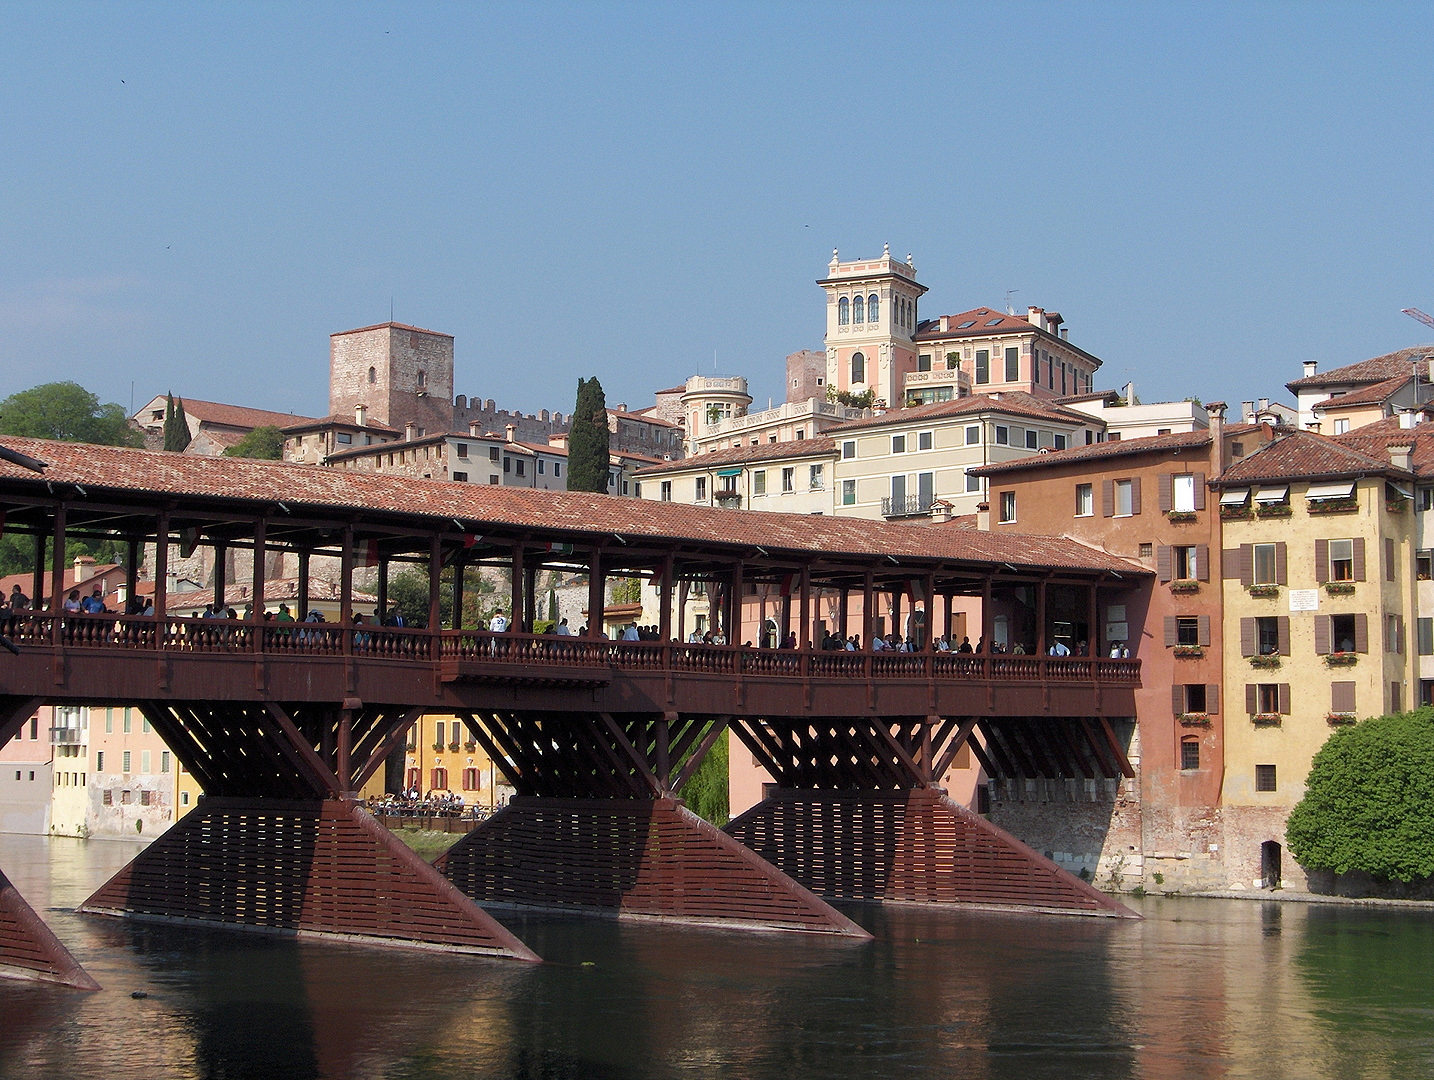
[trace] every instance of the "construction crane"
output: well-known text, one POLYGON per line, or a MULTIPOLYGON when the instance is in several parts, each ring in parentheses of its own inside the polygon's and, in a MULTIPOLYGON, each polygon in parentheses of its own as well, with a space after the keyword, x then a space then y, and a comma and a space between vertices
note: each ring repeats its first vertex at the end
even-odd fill
POLYGON ((1421 322, 1430 327, 1434 327, 1434 317, 1416 308, 1401 309, 1403 313, 1421 322))

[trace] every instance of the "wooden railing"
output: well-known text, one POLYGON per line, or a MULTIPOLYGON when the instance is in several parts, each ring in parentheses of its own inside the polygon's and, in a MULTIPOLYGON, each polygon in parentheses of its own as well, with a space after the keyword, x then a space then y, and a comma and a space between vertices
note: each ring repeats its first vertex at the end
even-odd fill
POLYGON ((442 630, 435 634, 425 629, 335 624, 165 617, 104 614, 54 614, 24 612, 5 623, 9 638, 22 649, 43 648, 234 655, 256 653, 281 657, 354 658, 475 665, 618 669, 623 671, 689 673, 726 676, 870 680, 959 680, 1016 682, 1095 682, 1139 685, 1140 661, 1127 659, 935 652, 841 652, 756 649, 744 646, 643 642, 469 630, 442 630))

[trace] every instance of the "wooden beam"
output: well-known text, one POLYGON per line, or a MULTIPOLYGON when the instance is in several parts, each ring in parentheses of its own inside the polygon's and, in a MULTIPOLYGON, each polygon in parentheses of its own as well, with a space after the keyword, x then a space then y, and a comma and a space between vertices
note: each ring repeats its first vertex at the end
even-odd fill
POLYGON ((680 792, 695 773, 718 739, 726 729, 731 717, 724 716, 712 721, 710 729, 680 769, 673 781, 673 789, 680 792))
POLYGON ((941 779, 951 767, 962 746, 972 741, 974 750, 974 741, 971 737, 975 730, 977 722, 977 717, 967 717, 960 725, 955 735, 937 760, 933 770, 933 781, 939 783, 941 779))
POLYGON ((284 711, 274 702, 265 702, 265 709, 282 730, 293 750, 297 753, 312 776, 321 786, 325 786, 336 796, 342 796, 345 790, 337 776, 322 759, 284 711))
POLYGON ((665 789, 650 767, 644 755, 639 753, 633 746, 626 734, 610 713, 600 711, 599 716, 604 726, 630 760, 643 780, 654 794, 662 794, 665 789))
POLYGON ((422 708, 413 708, 402 714, 397 722, 376 746, 361 757, 358 772, 353 781, 354 789, 360 791, 376 771, 383 766, 387 759, 399 746, 404 745, 409 728, 423 713, 422 708))

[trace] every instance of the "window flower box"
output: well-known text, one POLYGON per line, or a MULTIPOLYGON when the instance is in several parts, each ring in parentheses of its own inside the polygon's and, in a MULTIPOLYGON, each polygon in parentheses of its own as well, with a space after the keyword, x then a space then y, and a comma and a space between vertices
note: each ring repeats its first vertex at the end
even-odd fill
POLYGON ((1280 586, 1276 584, 1260 584, 1251 586, 1248 591, 1251 598, 1277 598, 1280 594, 1280 586))
POLYGON ((1211 719, 1209 715, 1204 713, 1185 713, 1177 715, 1177 720, 1182 726, 1189 727, 1203 727, 1207 728, 1211 726, 1211 719))
POLYGON ((1355 592, 1355 583, 1348 581, 1331 581, 1325 583, 1324 587, 1327 594, 1332 596, 1341 595, 1353 595, 1355 592))
POLYGON ((1241 520, 1251 520, 1253 516, 1251 509, 1248 505, 1243 505, 1239 506, 1222 506, 1220 510, 1220 517, 1222 521, 1241 520))
POLYGON ((460 749, 460 744, 457 740, 449 744, 449 748, 450 752, 457 753, 460 749))
POLYGON ((1167 513, 1168 520, 1173 523, 1185 523, 1197 521, 1197 515, 1195 511, 1182 511, 1172 510, 1167 513))
POLYGON ((1198 581, 1186 579, 1179 579, 1171 582, 1169 587, 1172 594, 1182 595, 1183 594, 1192 594, 1200 591, 1200 585, 1198 581))
POLYGON ((1287 503, 1275 503, 1273 504, 1264 504, 1259 507, 1258 514, 1260 518, 1286 518, 1292 516, 1292 507, 1287 503))
POLYGON ((443 743, 437 741, 431 748, 436 752, 442 752, 445 748, 443 743))
POLYGON ((1309 503, 1308 512, 1313 515, 1355 512, 1360 508, 1357 499, 1331 499, 1327 500, 1320 500, 1309 503))
POLYGON ((477 749, 476 741, 470 740, 463 745, 466 752, 471 753, 475 752, 477 749))
POLYGON ((1325 655, 1325 664, 1330 667, 1345 667, 1354 666, 1358 660, 1358 654, 1353 652, 1336 652, 1325 655))
POLYGON ((1257 654, 1249 657, 1251 666, 1258 669, 1271 670, 1279 668, 1282 662, 1280 654, 1257 654))
POLYGON ((1332 712, 1327 715, 1326 719, 1328 724, 1333 727, 1337 727, 1353 725, 1357 722, 1357 716, 1353 713, 1338 713, 1332 712))
POLYGON ((1173 649, 1174 656, 1178 658, 1202 658, 1204 655, 1203 647, 1196 645, 1176 645, 1173 649))
POLYGON ((1283 715, 1279 713, 1255 713, 1251 718, 1254 724, 1264 726, 1280 726, 1282 723, 1283 715))
POLYGON ((1386 510, 1389 514, 1396 515, 1401 515, 1405 512, 1407 501, 1402 499, 1396 501, 1386 501, 1386 510))

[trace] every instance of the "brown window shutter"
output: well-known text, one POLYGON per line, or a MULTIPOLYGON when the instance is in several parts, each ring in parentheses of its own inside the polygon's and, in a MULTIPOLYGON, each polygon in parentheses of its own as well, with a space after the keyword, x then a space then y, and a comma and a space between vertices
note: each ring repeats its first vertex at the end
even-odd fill
POLYGON ((1351 713, 1355 711, 1355 682, 1331 682, 1331 711, 1338 713, 1351 713))
POLYGON ((1173 506, 1173 475, 1166 473, 1160 473, 1158 479, 1158 488, 1159 508, 1161 513, 1169 513, 1173 506))
POLYGON ((1230 580, 1240 577, 1240 549, 1222 549, 1222 579, 1230 580))
POLYGON ((1209 563, 1209 545, 1196 545, 1197 575, 1197 579, 1201 581, 1210 581, 1209 563))
POLYGON ((1331 630, 1329 616, 1316 614, 1314 618, 1314 637, 1315 651, 1317 655, 1328 655, 1331 651, 1331 630))
POLYGON ((1131 477, 1131 493, 1132 515, 1139 515, 1141 512, 1141 480, 1139 476, 1131 477))
POLYGON ((1287 546, 1285 542, 1277 542, 1275 554, 1276 558, 1276 584, 1283 585, 1288 585, 1288 571, 1287 546))
POLYGON ((1169 648, 1175 646, 1178 641, 1178 630, 1176 617, 1172 616, 1166 616, 1164 620, 1164 633, 1165 647, 1169 648))
POLYGON ((1209 614, 1202 614, 1197 616, 1198 636, 1198 642, 1201 647, 1209 647, 1211 643, 1210 638, 1211 626, 1209 614))
POLYGON ((1156 550, 1157 577, 1160 582, 1169 582, 1173 577, 1172 561, 1172 547, 1165 545, 1157 545, 1156 550))
POLYGON ((1172 710, 1175 716, 1179 716, 1185 712, 1185 688, 1183 684, 1174 684, 1172 687, 1172 710))
POLYGON ((1258 688, 1256 684, 1246 684, 1246 711, 1252 715, 1258 713, 1258 688))
POLYGON ((1240 579, 1242 586, 1248 587, 1253 584, 1253 545, 1247 544, 1242 544, 1239 549, 1240 567, 1240 579))
POLYGON ((1102 517, 1113 517, 1114 513, 1114 481, 1111 479, 1102 480, 1101 492, 1102 502, 1102 517))
POLYGON ((1193 474, 1194 486, 1194 509, 1198 511, 1204 510, 1206 506, 1206 481, 1205 474, 1201 472, 1197 472, 1193 474))
POLYGON ((1366 581, 1366 566, 1365 541, 1363 537, 1355 537, 1352 542, 1353 552, 1353 561, 1354 581, 1366 581))
POLYGON ((1278 649, 1280 656, 1290 656, 1290 616, 1277 616, 1277 625, 1278 649))
POLYGON ((1384 544, 1385 552, 1385 560, 1386 580, 1392 582, 1396 580, 1395 546, 1395 542, 1393 538, 1385 538, 1384 544))
POLYGON ((1278 685, 1278 696, 1279 712, 1282 714, 1290 714, 1290 684, 1282 683, 1278 685))
POLYGON ((1328 540, 1318 538, 1315 542, 1315 577, 1317 583, 1326 583, 1329 579, 1329 565, 1328 540))
POLYGON ((1366 613, 1355 613, 1355 651, 1361 653, 1368 653, 1368 621, 1366 613))
POLYGON ((1216 683, 1206 684, 1206 712, 1210 715, 1218 715, 1220 711, 1219 698, 1220 684, 1216 683))
POLYGON ((1253 617, 1241 617, 1240 624, 1241 656, 1246 657, 1253 656, 1256 650, 1255 631, 1256 625, 1253 617))

